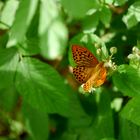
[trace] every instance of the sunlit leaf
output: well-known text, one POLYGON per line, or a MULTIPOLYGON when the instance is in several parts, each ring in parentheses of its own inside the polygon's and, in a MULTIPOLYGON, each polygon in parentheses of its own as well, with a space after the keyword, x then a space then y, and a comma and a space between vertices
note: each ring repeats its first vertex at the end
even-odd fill
POLYGON ((100 19, 102 23, 106 26, 109 26, 111 19, 111 12, 109 8, 105 6, 102 6, 101 11, 99 13, 100 19))
POLYGON ((82 24, 84 32, 87 32, 85 33, 90 32, 88 33, 93 32, 96 30, 99 20, 99 16, 98 12, 95 12, 94 14, 86 16, 83 20, 82 24))
POLYGON ((14 82, 15 75, 17 67, 19 57, 18 56, 17 50, 15 48, 11 48, 7 49, 0 48, 0 59, 1 57, 0 62, 0 80, 1 78, 0 83, 0 89, 3 88, 8 88, 9 86, 13 86, 14 82))
POLYGON ((91 0, 82 1, 80 0, 70 0, 72 1, 66 0, 61 0, 61 2, 63 6, 66 10, 71 16, 81 18, 79 17, 84 17, 88 11, 89 10, 93 8, 94 9, 98 8, 99 6, 99 2, 96 0, 94 0, 94 2, 91 0))
POLYGON ((49 59, 56 59, 56 58, 61 56, 65 51, 66 47, 66 44, 68 36, 67 33, 68 35, 67 29, 62 21, 60 17, 59 10, 56 3, 54 1, 50 0, 42 0, 40 11, 40 21, 39 28, 40 42, 41 54, 45 57, 49 59), (46 10, 47 8, 47 12, 46 10))
POLYGON ((63 79, 60 76, 52 67, 47 64, 46 64, 35 59, 29 58, 23 58, 20 62, 18 66, 18 69, 16 77, 16 87, 19 92, 23 97, 25 101, 26 101, 34 108, 35 108, 40 111, 45 112, 53 113, 57 113, 65 115, 69 112, 66 111, 70 110, 68 108, 69 103, 68 96, 69 91, 68 91, 63 79))
POLYGON ((129 7, 128 12, 125 16, 124 14, 123 20, 127 27, 130 28, 138 24, 139 21, 140 23, 140 2, 138 1, 136 2, 132 5, 129 7))
POLYGON ((122 117, 123 117, 132 122, 135 123, 135 124, 140 126, 140 114, 139 110, 140 100, 140 95, 137 96, 130 100, 127 104, 123 109, 121 112, 122 117))
POLYGON ((118 89, 120 91, 125 95, 130 96, 138 96, 136 95, 140 94, 140 85, 139 87, 140 81, 140 72, 136 69, 130 66, 126 65, 120 65, 118 68, 118 72, 116 72, 113 76, 113 81, 115 85, 118 89))
POLYGON ((20 0, 19 6, 16 13, 14 22, 10 32, 11 34, 10 39, 8 43, 8 47, 9 46, 15 45, 18 42, 20 42, 24 40, 25 39, 25 35, 28 28, 35 13, 37 7, 38 1, 39 0, 22 0, 21 2, 20 0))
POLYGON ((8 2, 7 0, 4 8, 1 14, 0 20, 8 26, 10 27, 12 24, 15 18, 15 14, 18 7, 19 2, 16 0, 8 0, 8 2))
POLYGON ((128 0, 115 0, 115 4, 120 5, 120 6, 126 3, 128 0))

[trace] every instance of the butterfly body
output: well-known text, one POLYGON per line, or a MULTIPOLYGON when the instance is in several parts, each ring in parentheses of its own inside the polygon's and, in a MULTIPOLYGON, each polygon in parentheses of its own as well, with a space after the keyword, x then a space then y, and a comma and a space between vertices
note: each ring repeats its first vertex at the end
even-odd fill
POLYGON ((83 88, 85 92, 86 92, 90 91, 92 87, 97 87, 103 84, 106 78, 106 69, 103 62, 99 62, 93 54, 87 49, 78 45, 73 45, 72 48, 72 52, 74 60, 77 65, 74 69, 73 67, 73 73, 75 76, 76 80, 82 84, 83 84, 83 88))

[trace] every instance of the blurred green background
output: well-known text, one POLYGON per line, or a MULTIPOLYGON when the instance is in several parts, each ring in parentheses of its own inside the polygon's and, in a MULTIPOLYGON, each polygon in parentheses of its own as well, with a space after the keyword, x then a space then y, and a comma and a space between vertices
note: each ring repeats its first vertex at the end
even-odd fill
POLYGON ((0 140, 133 140, 140 140, 140 0, 1 0, 0 3, 0 140), (71 44, 78 44, 87 47, 100 61, 107 60, 111 54, 110 48, 117 47, 117 53, 113 55, 112 62, 117 66, 115 71, 108 71, 107 81, 102 86, 97 88, 91 93, 82 94, 80 85, 75 79, 72 73, 72 66, 74 66, 71 50, 71 44), (95 46, 100 46, 102 53, 102 58, 97 55, 95 46))

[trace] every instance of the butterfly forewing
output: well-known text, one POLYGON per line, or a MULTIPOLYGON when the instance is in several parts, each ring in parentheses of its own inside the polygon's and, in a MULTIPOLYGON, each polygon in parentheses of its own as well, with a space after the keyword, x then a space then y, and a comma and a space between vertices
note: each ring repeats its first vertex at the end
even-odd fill
POLYGON ((74 58, 75 63, 79 66, 93 67, 97 65, 99 62, 98 61, 92 53, 87 49, 83 47, 81 47, 77 45, 73 45, 72 48, 73 60, 74 58))

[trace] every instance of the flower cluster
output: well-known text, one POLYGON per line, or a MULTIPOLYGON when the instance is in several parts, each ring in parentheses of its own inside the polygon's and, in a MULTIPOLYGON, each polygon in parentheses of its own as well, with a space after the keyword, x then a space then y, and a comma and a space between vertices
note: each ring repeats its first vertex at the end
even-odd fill
POLYGON ((115 62, 112 61, 112 58, 115 53, 117 53, 117 48, 115 47, 111 47, 110 50, 110 54, 111 54, 107 60, 105 61, 104 65, 109 71, 109 73, 111 73, 116 70, 117 66, 115 63, 115 62))

